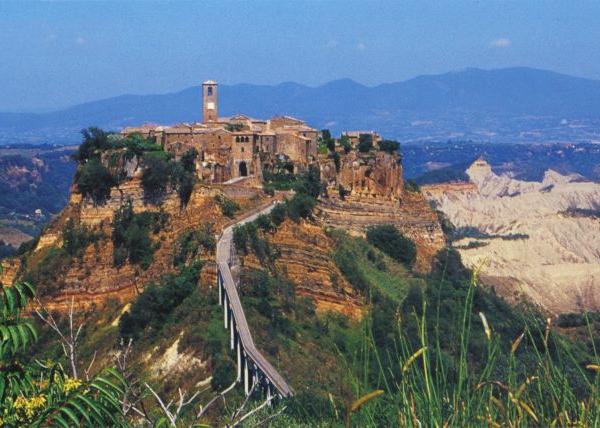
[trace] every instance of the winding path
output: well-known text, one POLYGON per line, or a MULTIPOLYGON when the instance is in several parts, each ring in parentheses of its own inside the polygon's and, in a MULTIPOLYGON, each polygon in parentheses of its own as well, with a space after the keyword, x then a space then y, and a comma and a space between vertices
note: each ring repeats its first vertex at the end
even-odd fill
POLYGON ((277 201, 262 209, 225 228, 217 244, 216 260, 218 273, 217 277, 219 293, 219 302, 224 308, 224 326, 231 331, 231 349, 237 351, 237 381, 241 382, 243 377, 246 395, 250 394, 256 385, 260 385, 270 397, 274 393, 282 397, 288 397, 293 395, 293 391, 283 378, 255 346, 243 309, 231 269, 234 265, 233 242, 233 227, 253 221, 260 215, 269 213, 280 201, 277 201))

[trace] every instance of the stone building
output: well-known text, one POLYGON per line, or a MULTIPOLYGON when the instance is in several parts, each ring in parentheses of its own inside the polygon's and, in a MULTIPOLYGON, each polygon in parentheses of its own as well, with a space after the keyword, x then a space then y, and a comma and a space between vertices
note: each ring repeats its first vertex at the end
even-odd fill
POLYGON ((278 116, 268 120, 256 119, 240 114, 229 117, 218 117, 218 84, 210 80, 202 83, 203 123, 181 124, 169 126, 146 125, 139 127, 124 128, 122 134, 140 133, 145 137, 152 137, 167 151, 179 157, 189 150, 194 149, 198 152, 197 165, 198 176, 207 182, 217 183, 240 177, 261 175, 262 167, 271 164, 278 158, 293 162, 297 172, 306 169, 310 163, 316 161, 319 132, 301 120, 287 116, 278 116))

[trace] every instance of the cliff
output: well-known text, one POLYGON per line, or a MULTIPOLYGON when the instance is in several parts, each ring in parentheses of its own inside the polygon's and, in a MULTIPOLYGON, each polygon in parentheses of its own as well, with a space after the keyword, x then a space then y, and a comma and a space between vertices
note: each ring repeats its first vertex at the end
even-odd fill
MULTIPOLYGON (((112 189, 110 198, 103 204, 97 206, 74 190, 67 206, 42 234, 34 251, 26 257, 26 263, 21 269, 22 274, 35 269, 49 252, 63 244, 63 229, 68 220, 73 220, 78 226, 84 226, 99 236, 98 241, 87 246, 80 257, 72 257, 58 264, 59 271, 45 283, 36 284, 38 289, 49 291, 42 297, 50 308, 62 309, 69 305, 72 297, 80 309, 112 299, 124 302, 131 301, 146 285, 167 273, 175 271, 173 260, 178 239, 183 232, 196 229, 209 222, 216 233, 231 220, 223 215, 215 199, 216 195, 224 195, 239 204, 242 210, 248 210, 269 200, 260 190, 246 187, 229 186, 225 187, 196 185, 186 207, 180 208, 180 201, 175 192, 169 192, 158 206, 144 200, 143 191, 139 177, 133 177, 112 189), (153 260, 147 269, 129 262, 119 267, 113 263, 114 249, 111 237, 114 212, 129 200, 135 213, 150 212, 160 213, 166 219, 157 232, 150 235, 154 249, 153 260)), ((204 284, 211 284, 215 281, 214 254, 206 251, 198 255, 205 263, 202 274, 204 284)), ((2 283, 12 283, 16 276, 15 269, 6 269, 2 279, 2 283)))
MULTIPOLYGON (((275 260, 275 268, 292 281, 296 287, 296 294, 305 297, 309 297, 314 300, 317 311, 321 312, 332 311, 342 313, 354 319, 361 319, 365 308, 363 300, 356 292, 344 277, 335 264, 332 257, 334 246, 332 239, 328 237, 321 225, 307 222, 296 223, 287 220, 277 228, 276 232, 266 234, 266 238, 277 250, 278 256, 275 260)), ((242 262, 245 267, 258 268, 262 265, 253 254, 243 258, 242 262)))
POLYGON ((322 176, 327 186, 326 194, 321 198, 316 210, 317 215, 326 226, 342 229, 356 235, 363 235, 368 227, 376 225, 393 224, 404 234, 415 242, 417 249, 416 269, 423 272, 429 271, 433 257, 445 244, 445 239, 436 214, 422 194, 405 190, 402 174, 402 168, 398 155, 379 152, 363 154, 354 151, 341 158, 338 167, 333 161, 321 159, 322 176))
POLYGON ((515 180, 505 175, 496 175, 485 161, 478 160, 466 171, 470 178, 469 185, 454 186, 450 185, 440 191, 440 186, 423 188, 423 192, 442 210, 457 229, 458 241, 454 243, 467 267, 482 267, 482 280, 509 301, 518 301, 524 297, 554 313, 600 309, 600 222, 597 216, 598 202, 600 198, 600 184, 584 182, 577 176, 564 176, 549 170, 541 182, 515 180))

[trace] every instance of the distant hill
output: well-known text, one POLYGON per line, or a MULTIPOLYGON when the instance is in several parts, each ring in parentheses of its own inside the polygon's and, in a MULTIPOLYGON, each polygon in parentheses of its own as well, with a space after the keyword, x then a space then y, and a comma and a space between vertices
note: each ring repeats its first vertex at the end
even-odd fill
MULTIPOLYGON (((406 81, 369 87, 347 79, 333 81, 319 87, 310 87, 295 83, 284 83, 273 86, 244 84, 220 86, 220 114, 227 115, 242 113, 263 118, 278 114, 287 114, 303 118, 316 127, 327 127, 337 131, 350 128, 377 129, 387 136, 407 140, 456 138, 497 141, 591 141, 600 124, 600 81, 579 78, 547 71, 528 68, 514 68, 487 70, 470 68, 459 72, 421 76, 406 81)), ((176 93, 156 95, 126 95, 78 105, 62 110, 45 114, 0 113, 0 143, 42 141, 68 143, 78 139, 77 133, 80 128, 95 125, 112 129, 148 122, 165 123, 200 121, 201 117, 199 87, 192 87, 176 93)))

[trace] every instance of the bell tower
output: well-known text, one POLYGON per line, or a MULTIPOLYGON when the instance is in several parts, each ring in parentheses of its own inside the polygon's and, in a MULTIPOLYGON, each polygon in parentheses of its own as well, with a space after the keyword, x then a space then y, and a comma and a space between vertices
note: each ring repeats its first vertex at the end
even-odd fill
POLYGON ((217 122, 218 120, 218 107, 217 88, 218 86, 216 82, 211 80, 207 80, 202 84, 203 104, 203 119, 204 123, 217 122))

